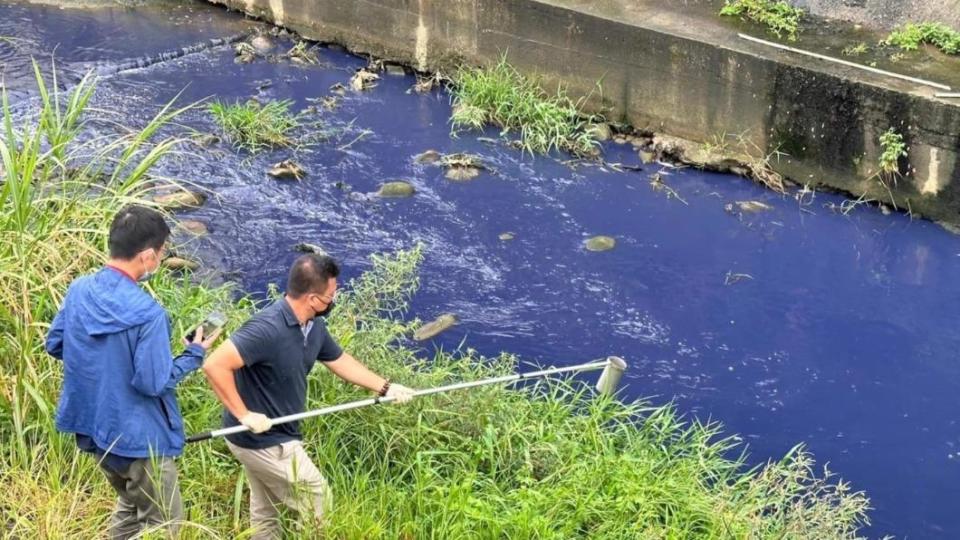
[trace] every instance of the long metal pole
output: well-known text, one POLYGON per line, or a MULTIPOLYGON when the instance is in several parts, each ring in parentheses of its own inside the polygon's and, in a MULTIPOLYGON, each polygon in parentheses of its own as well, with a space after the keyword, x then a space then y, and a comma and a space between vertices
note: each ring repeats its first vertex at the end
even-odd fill
POLYGON ((738 36, 742 39, 758 43, 775 48, 806 56, 815 58, 863 70, 888 77, 900 79, 940 89, 950 91, 951 87, 947 85, 927 80, 879 69, 849 61, 780 44, 740 33, 738 36))
MULTIPOLYGON (((514 382, 522 380, 538 378, 556 374, 579 371, 589 371, 610 368, 622 372, 625 367, 623 360, 617 357, 610 357, 603 360, 573 366, 559 367, 523 373, 518 373, 480 380, 453 384, 416 391, 412 394, 416 397, 494 384, 514 382)), ((376 397, 289 415, 272 419, 274 425, 380 404, 390 403, 396 399, 392 397, 376 397)), ((244 432, 250 430, 247 426, 240 425, 196 434, 187 438, 186 442, 191 443, 222 436, 244 432)))

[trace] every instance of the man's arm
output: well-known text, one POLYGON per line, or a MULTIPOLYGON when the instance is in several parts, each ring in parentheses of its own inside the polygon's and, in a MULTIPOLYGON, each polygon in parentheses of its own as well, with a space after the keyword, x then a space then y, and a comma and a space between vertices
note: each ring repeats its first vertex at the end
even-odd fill
MULTIPOLYGON (((344 352, 336 360, 323 362, 328 369, 340 378, 350 383, 375 392, 380 392, 388 381, 370 370, 348 353, 344 352)), ((390 383, 385 395, 395 399, 396 403, 404 403, 412 400, 414 390, 399 384, 390 383)))
POLYGON ((263 433, 273 425, 266 416, 258 412, 250 412, 237 390, 237 381, 234 377, 234 372, 243 367, 255 364, 266 355, 277 341, 270 325, 252 318, 242 326, 226 341, 215 350, 203 365, 203 372, 220 401, 234 417, 255 433, 263 433))
POLYGON ((166 320, 163 316, 159 316, 141 326, 134 353, 133 364, 134 369, 131 384, 140 392, 146 395, 155 397, 173 388, 191 372, 199 368, 207 349, 219 334, 219 330, 208 337, 204 337, 199 329, 194 342, 190 343, 182 354, 174 359, 170 350, 169 334, 166 320))
POLYGON ((45 344, 46 351, 52 356, 61 360, 63 359, 63 335, 64 331, 63 312, 61 309, 56 315, 48 331, 45 344))
POLYGON ((384 386, 386 379, 371 371, 347 352, 343 352, 335 361, 323 362, 323 365, 340 378, 350 383, 367 389, 376 392, 380 391, 384 386))
POLYGON ((246 416, 249 412, 238 392, 234 376, 234 372, 244 366, 243 359, 233 342, 227 339, 216 349, 209 356, 203 365, 203 370, 214 392, 227 409, 235 418, 240 419, 246 416))

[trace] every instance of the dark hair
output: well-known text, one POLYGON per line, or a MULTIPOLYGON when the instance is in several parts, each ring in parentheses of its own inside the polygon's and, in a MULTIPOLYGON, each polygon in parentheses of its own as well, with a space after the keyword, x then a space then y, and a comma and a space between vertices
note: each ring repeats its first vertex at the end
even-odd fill
POLYGON ((170 229, 161 214, 155 210, 139 205, 129 205, 122 208, 115 216, 110 227, 108 244, 111 258, 129 260, 142 251, 149 248, 160 250, 170 234, 170 229))
POLYGON ((292 299, 297 299, 308 293, 324 293, 330 279, 338 277, 341 269, 335 259, 326 254, 305 254, 296 259, 289 272, 286 292, 292 299))

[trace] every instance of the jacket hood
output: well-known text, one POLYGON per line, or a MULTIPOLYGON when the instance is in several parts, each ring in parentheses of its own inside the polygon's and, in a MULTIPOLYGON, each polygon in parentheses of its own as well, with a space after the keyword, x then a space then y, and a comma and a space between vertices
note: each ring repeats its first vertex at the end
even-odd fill
POLYGON ((77 280, 71 289, 70 294, 77 317, 87 334, 93 336, 122 332, 132 327, 141 325, 161 315, 163 311, 159 304, 137 284, 118 271, 108 268, 103 268, 97 272, 77 280))

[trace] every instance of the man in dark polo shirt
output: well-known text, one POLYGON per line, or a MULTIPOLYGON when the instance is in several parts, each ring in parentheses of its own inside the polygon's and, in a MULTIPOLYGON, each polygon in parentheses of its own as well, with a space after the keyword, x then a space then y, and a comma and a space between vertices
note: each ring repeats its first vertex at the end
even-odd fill
POLYGON ((328 332, 323 317, 332 310, 337 288, 338 264, 328 255, 308 254, 297 258, 290 271, 285 296, 255 315, 209 356, 202 369, 224 406, 224 427, 245 424, 251 431, 227 436, 228 447, 245 468, 251 491, 251 520, 256 530, 254 539, 279 538, 279 506, 287 506, 321 521, 324 509, 332 503, 326 482, 302 446, 298 421, 273 425, 270 419, 303 412, 306 404, 307 376, 317 360, 345 381, 394 398, 399 403, 409 401, 414 393, 411 389, 395 384, 372 372, 341 348, 328 332))

